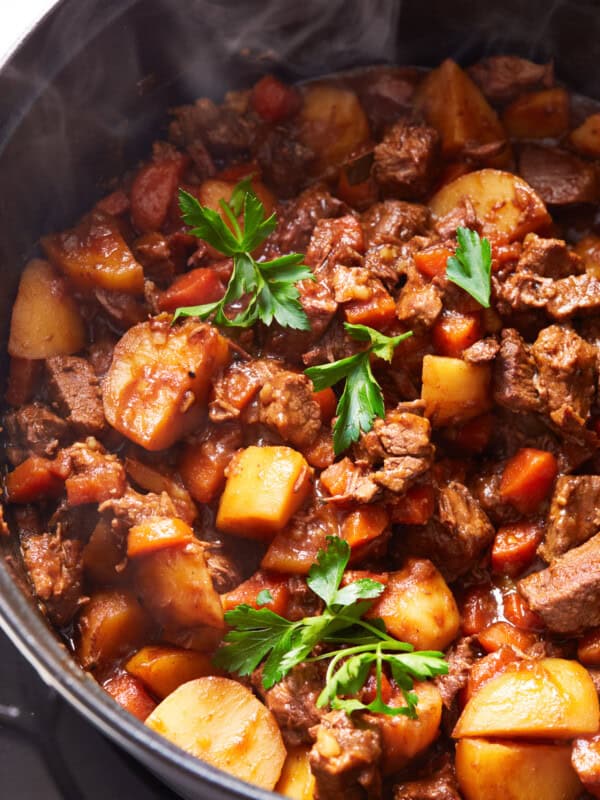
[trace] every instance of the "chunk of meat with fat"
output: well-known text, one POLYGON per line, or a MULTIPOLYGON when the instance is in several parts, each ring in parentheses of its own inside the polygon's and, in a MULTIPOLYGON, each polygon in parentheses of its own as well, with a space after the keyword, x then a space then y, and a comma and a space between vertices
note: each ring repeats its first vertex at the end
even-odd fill
POLYGON ((394 785, 393 800, 461 800, 461 795, 459 791, 455 771, 449 756, 448 755, 436 770, 425 777, 414 780, 402 782, 394 785))
POLYGON ((51 457, 55 455, 59 447, 69 435, 69 426, 67 422, 41 403, 33 403, 7 412, 4 418, 4 425, 7 437, 6 449, 7 457, 12 465, 17 465, 32 455, 51 457))
POLYGON ((545 560, 550 562, 569 550, 585 542, 600 530, 600 475, 586 475, 568 476, 564 475, 557 479, 551 503, 545 537, 538 551, 545 560))
POLYGON ((23 559, 36 597, 42 602, 49 618, 55 625, 62 627, 71 621, 83 600, 82 593, 82 544, 78 540, 62 539, 60 534, 43 533, 29 536, 22 540, 23 559))
POLYGON ((175 144, 185 147, 196 162, 198 159, 197 143, 207 148, 211 155, 220 156, 244 153, 249 150, 254 139, 255 125, 249 118, 224 104, 219 106, 207 98, 200 98, 193 104, 182 106, 174 109, 173 114, 175 118, 171 124, 169 132, 170 138, 175 144))
POLYGON ((552 62, 545 64, 537 64, 531 61, 512 55, 507 56, 501 55, 486 58, 469 67, 467 71, 470 76, 481 89, 486 97, 494 103, 506 103, 514 99, 523 92, 543 88, 551 88, 554 84, 553 66, 552 62))
POLYGON ((148 450, 160 450, 166 448, 199 425, 207 411, 206 402, 213 377, 225 366, 229 359, 229 343, 213 326, 190 319, 177 326, 171 326, 171 318, 166 315, 139 324, 128 330, 115 347, 113 361, 103 383, 103 400, 106 417, 110 424, 125 436, 148 450))
POLYGON ((91 365, 86 359, 75 356, 55 356, 46 360, 47 385, 50 398, 53 404, 72 426, 78 434, 98 436, 105 430, 106 423, 102 406, 102 395, 97 377, 91 365))
POLYGON ((548 628, 553 632, 565 634, 575 634, 590 627, 600 624, 600 532, 584 543, 572 549, 555 559, 549 567, 524 578, 518 583, 518 588, 532 610, 539 614, 548 628))
POLYGON ((479 340, 469 347, 462 351, 462 359, 467 362, 473 364, 485 364, 494 361, 500 350, 500 345, 496 338, 492 337, 488 337, 479 340))
POLYGON ((435 682, 440 692, 445 709, 453 709, 458 693, 466 687, 470 670, 474 662, 480 657, 475 637, 471 636, 465 636, 458 639, 455 644, 451 646, 446 655, 448 666, 448 674, 436 677, 435 682))
POLYGON ((439 147, 439 135, 432 126, 414 124, 406 120, 400 120, 392 126, 381 142, 375 147, 372 174, 378 184, 386 191, 399 198, 410 200, 422 197, 430 187, 435 170, 439 147))
POLYGON ((534 233, 528 233, 523 242, 523 250, 517 264, 517 270, 526 270, 534 272, 539 275, 556 279, 564 278, 573 274, 578 274, 584 271, 583 261, 576 253, 569 249, 564 240, 549 238, 543 238, 534 233))
POLYGON ((557 320, 566 320, 573 316, 596 314, 600 309, 600 279, 588 273, 579 275, 569 276, 554 283, 552 296, 548 298, 546 308, 551 317, 557 320))
POLYGON ((264 384, 259 394, 259 418, 261 422, 276 430, 284 441, 290 442, 294 447, 301 448, 309 446, 313 443, 321 427, 320 407, 313 398, 310 381, 305 375, 286 371, 282 371, 264 384))
POLYGON ((316 224, 321 219, 337 217, 344 213, 346 206, 338 199, 332 196, 322 184, 317 184, 306 189, 296 198, 282 205, 278 210, 278 226, 267 242, 267 253, 274 253, 305 252, 316 224))
POLYGON ((141 494, 132 489, 128 488, 121 497, 108 499, 99 506, 99 512, 104 513, 110 513, 116 521, 121 523, 127 528, 137 525, 150 517, 177 517, 177 512, 171 499, 165 491, 159 495, 153 493, 141 494))
POLYGON ((493 382, 494 400, 497 404, 513 410, 526 412, 531 411, 541 411, 542 404, 535 381, 536 373, 536 366, 528 346, 517 331, 511 328, 507 328, 502 331, 500 349, 494 365, 493 382))
POLYGON ((368 245, 372 246, 380 244, 405 242, 417 235, 425 234, 429 225, 430 216, 428 208, 423 205, 393 199, 389 199, 375 204, 361 215, 361 222, 365 231, 368 245))
POLYGON ((371 800, 377 800, 381 792, 381 777, 378 765, 381 754, 381 734, 379 730, 347 715, 341 711, 333 711, 326 714, 313 733, 315 743, 309 754, 310 765, 316 781, 315 792, 315 800, 332 800, 343 796, 347 800, 362 800, 365 796, 371 800))
POLYGON ((314 663, 303 663, 296 666, 280 681, 267 691, 262 684, 262 668, 257 669, 252 676, 252 684, 267 707, 273 714, 280 728, 287 746, 292 747, 302 744, 312 744, 313 738, 310 733, 310 729, 317 725, 325 714, 325 710, 317 708, 316 702, 324 686, 325 669, 322 661, 314 663))

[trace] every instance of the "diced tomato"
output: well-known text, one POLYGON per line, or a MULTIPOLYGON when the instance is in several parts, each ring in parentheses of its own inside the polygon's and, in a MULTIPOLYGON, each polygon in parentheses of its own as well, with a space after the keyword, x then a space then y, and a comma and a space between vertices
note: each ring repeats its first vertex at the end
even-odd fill
POLYGON ((161 311, 173 312, 179 307, 201 305, 214 302, 219 300, 225 295, 225 287, 214 270, 209 268, 197 268, 176 278, 169 288, 159 294, 158 306, 161 311))
POLYGON ((330 387, 313 393, 313 398, 319 405, 321 412, 321 418, 323 422, 330 422, 335 415, 337 404, 337 398, 334 391, 330 387))
POLYGON ((352 207, 361 210, 366 209, 376 201, 378 196, 378 189, 374 180, 370 177, 357 183, 350 183, 346 171, 342 169, 339 175, 338 183, 336 192, 338 197, 352 207))
POLYGON ((378 330, 386 327, 396 319, 396 303, 389 293, 382 287, 378 287, 368 300, 354 300, 349 302, 344 305, 344 311, 347 322, 354 324, 363 324, 378 330))
POLYGON ((579 640, 577 654, 579 660, 586 665, 593 666, 600 666, 600 626, 590 630, 579 640))
POLYGON ((17 406, 22 405, 30 401, 34 394, 40 375, 43 361, 11 357, 9 365, 9 372, 5 399, 8 404, 17 406))
POLYGON ((301 103, 301 96, 296 88, 285 84, 272 75, 266 75, 253 86, 251 97, 251 103, 253 108, 265 121, 273 123, 280 122, 291 116, 299 110, 301 103))
POLYGON ((417 268, 422 275, 428 278, 444 275, 446 271, 447 260, 455 253, 445 246, 435 245, 414 254, 414 261, 417 268))
POLYGON ((511 647, 503 646, 503 647, 476 661, 471 668, 469 674, 466 688, 462 698, 464 702, 468 701, 483 685, 498 675, 503 673, 519 664, 523 660, 511 647))
POLYGON ((505 594, 503 598, 503 613, 506 619, 519 628, 526 630, 538 631, 544 629, 544 624, 542 618, 535 612, 531 610, 525 599, 515 590, 505 594))
POLYGON ((116 702, 123 708, 143 722, 152 712, 157 704, 148 693, 141 680, 128 673, 123 673, 110 678, 103 683, 103 687, 107 693, 111 695, 116 702))
POLYGON ((518 650, 524 651, 537 642, 537 636, 533 633, 520 629, 509 623, 504 621, 499 621, 490 625, 478 634, 478 639, 483 648, 489 653, 499 650, 503 647, 508 646, 518 650))
POLYGON ((481 316, 478 312, 465 314, 456 312, 444 311, 433 327, 432 337, 435 349, 439 355, 456 358, 460 358, 463 351, 481 338, 481 316))
POLYGON ((487 446, 491 438, 494 424, 494 417, 490 414, 484 414, 468 421, 452 430, 450 437, 456 446, 462 450, 472 453, 481 453, 487 446))
POLYGON ((537 548, 543 538, 544 532, 543 526, 538 522, 529 522, 525 521, 498 528, 492 549, 492 567, 493 571, 513 576, 517 575, 531 563, 535 557, 537 548))
POLYGON ((53 498, 59 496, 64 488, 64 481, 58 474, 52 461, 38 456, 31 456, 19 465, 6 476, 6 491, 9 502, 21 504, 35 502, 47 498, 53 498))
POLYGON ((225 611, 231 610, 240 604, 246 604, 254 608, 264 607, 280 615, 285 616, 290 596, 289 584, 287 576, 277 573, 260 570, 231 591, 221 596, 222 604, 225 611), (270 592, 272 599, 262 606, 258 605, 257 599, 260 593, 265 590, 270 592))
POLYGON ((132 558, 146 555, 162 549, 174 547, 182 547, 194 539, 193 529, 181 519, 174 517, 170 518, 164 517, 151 517, 130 528, 127 540, 127 557, 132 558))
POLYGON ((397 524, 416 525, 423 525, 427 523, 433 514, 435 503, 434 488, 429 484, 412 487, 408 490, 405 495, 397 498, 390 508, 392 522, 397 524))
POLYGON ((558 472, 558 465, 556 459, 552 453, 531 448, 522 448, 507 463, 504 469, 499 490, 502 499, 512 505, 523 514, 530 514, 536 511, 541 502, 546 499, 552 488, 558 472))
POLYGON ((134 225, 141 232, 147 232, 160 230, 167 218, 168 213, 183 172, 188 162, 187 157, 181 156, 145 164, 137 174, 130 189, 131 214, 134 225))
POLYGON ((495 588, 492 584, 473 587, 466 593, 461 605, 462 628, 465 635, 472 635, 478 633, 497 621, 500 615, 497 598, 494 596, 495 588))

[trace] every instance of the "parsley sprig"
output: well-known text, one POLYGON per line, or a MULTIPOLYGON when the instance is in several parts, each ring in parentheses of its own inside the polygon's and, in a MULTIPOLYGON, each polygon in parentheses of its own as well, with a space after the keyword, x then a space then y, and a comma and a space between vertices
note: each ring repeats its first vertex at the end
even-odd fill
POLYGON ((193 235, 206 241, 222 254, 233 258, 234 266, 224 297, 218 301, 201 305, 176 308, 173 321, 181 317, 194 316, 204 319, 211 317, 216 324, 228 327, 250 327, 260 320, 268 327, 275 319, 281 326, 304 330, 310 329, 310 323, 299 301, 299 292, 295 284, 304 279, 314 280, 313 272, 303 263, 303 255, 296 253, 290 253, 269 261, 256 261, 251 254, 277 226, 275 213, 266 218, 264 206, 253 191, 250 176, 239 182, 234 189, 230 202, 220 201, 223 216, 213 209, 201 205, 195 197, 184 190, 179 189, 179 203, 183 218, 193 235), (226 316, 226 307, 242 299, 248 298, 245 308, 233 317, 226 316), (242 225, 237 221, 241 213, 243 217, 242 225))
POLYGON ((447 259, 446 274, 448 279, 467 291, 481 305, 487 309, 490 305, 491 283, 491 245, 487 238, 481 238, 477 232, 468 228, 458 227, 456 233, 458 244, 455 254, 447 259))
POLYGON ((327 670, 325 687, 316 702, 319 707, 330 706, 350 714, 357 710, 367 710, 392 715, 416 716, 417 697, 413 690, 413 679, 423 680, 449 671, 442 653, 435 651, 414 652, 412 645, 399 641, 388 635, 381 620, 366 620, 362 617, 384 590, 384 584, 368 578, 360 579, 339 588, 351 554, 347 541, 337 537, 327 537, 327 549, 319 551, 316 564, 311 567, 307 580, 309 587, 326 603, 322 615, 290 621, 266 608, 255 609, 245 603, 224 614, 227 624, 231 627, 214 659, 217 666, 241 676, 249 675, 263 662, 262 683, 267 690, 284 678, 294 666, 305 660, 331 659, 327 670), (392 676, 404 695, 406 706, 389 706, 384 702, 382 694, 383 665, 388 665, 392 676), (374 665, 376 678, 376 697, 370 704, 363 704, 356 696, 365 683, 374 665), (328 646, 343 645, 311 658, 312 652, 318 644, 328 646))
POLYGON ((394 337, 389 337, 372 328, 364 325, 344 323, 345 330, 355 340, 369 342, 370 346, 364 350, 346 358, 330 363, 311 367, 305 370, 306 375, 312 380, 315 392, 330 387, 344 379, 346 383, 336 409, 337 418, 333 432, 334 451, 338 455, 360 438, 360 433, 370 431, 375 417, 383 417, 385 413, 384 401, 381 388, 372 373, 371 360, 372 355, 391 362, 395 348, 399 343, 412 335, 412 330, 394 337))

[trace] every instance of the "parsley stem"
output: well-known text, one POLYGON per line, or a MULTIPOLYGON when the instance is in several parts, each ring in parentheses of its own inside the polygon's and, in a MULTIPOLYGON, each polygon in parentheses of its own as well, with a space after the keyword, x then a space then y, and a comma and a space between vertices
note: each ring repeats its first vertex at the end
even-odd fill
POLYGON ((239 241, 243 238, 243 234, 238 222, 229 205, 224 199, 220 199, 219 204, 234 228, 235 233, 237 237, 239 241))

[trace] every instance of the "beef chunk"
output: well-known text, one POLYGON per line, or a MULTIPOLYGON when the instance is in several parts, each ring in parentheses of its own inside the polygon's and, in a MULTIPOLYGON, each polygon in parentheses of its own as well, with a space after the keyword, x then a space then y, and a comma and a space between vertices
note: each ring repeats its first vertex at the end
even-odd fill
POLYGON ((366 797, 372 800, 378 800, 381 793, 381 777, 378 767, 378 762, 381 756, 381 733, 373 727, 368 726, 360 720, 351 718, 341 711, 332 711, 325 715, 320 723, 313 732, 315 743, 309 754, 310 766, 316 781, 315 792, 315 800, 337 800, 342 797, 346 800, 362 800, 366 797))
POLYGON ((438 285, 432 281, 425 281, 418 271, 411 266, 406 270, 407 280, 398 297, 396 313, 399 320, 412 330, 425 331, 431 328, 441 313, 443 308, 442 291, 438 285))
POLYGON ((141 494, 132 489, 128 489, 121 497, 107 500, 99 506, 99 511, 109 513, 127 528, 131 527, 151 517, 178 517, 177 511, 166 491, 159 495, 154 493, 141 494))
POLYGON ((439 136, 436 130, 430 126, 413 124, 405 120, 399 120, 388 132, 380 143, 375 147, 372 173, 375 180, 386 192, 403 199, 418 199, 426 194, 431 185, 436 163, 439 144, 439 136))
POLYGON ((385 127, 394 122, 404 113, 410 111, 412 97, 414 93, 415 85, 419 78, 419 74, 415 68, 382 66, 366 69, 362 75, 358 75, 358 84, 356 88, 361 103, 368 117, 372 128, 375 132, 382 131, 385 127))
POLYGON ((552 296, 548 298, 547 311, 553 318, 560 321, 568 319, 573 316, 593 314, 600 312, 600 279, 590 274, 585 273, 580 275, 575 275, 556 281, 553 286, 552 296))
POLYGON ((582 259, 575 253, 569 249, 565 241, 557 239, 543 238, 531 232, 525 238, 523 244, 523 250, 517 265, 517 270, 528 270, 542 276, 557 279, 580 273, 584 271, 582 259))
POLYGON ((193 104, 174 109, 175 119, 171 125, 169 133, 172 141, 179 146, 185 147, 196 161, 204 145, 213 156, 223 156, 246 153, 250 149, 255 137, 255 125, 253 121, 227 105, 218 106, 209 98, 200 98, 193 104))
POLYGON ((294 199, 284 204, 278 210, 278 225, 276 230, 269 239, 270 248, 268 252, 274 251, 274 253, 305 252, 316 224, 321 219, 331 218, 340 216, 346 208, 343 202, 331 195, 324 186, 317 184, 307 189, 294 199))
POLYGON ((570 549, 583 543, 600 530, 600 475, 584 475, 582 476, 562 476, 558 478, 554 491, 548 518, 548 524, 544 540, 538 551, 546 561, 550 562, 570 549))
POLYGON ((458 227, 467 227, 480 232, 481 230, 481 223, 478 219, 471 201, 468 197, 463 197, 449 213, 435 221, 435 229, 441 239, 445 240, 454 238, 458 227))
POLYGON ((473 664, 479 656, 479 652, 475 637, 469 636, 460 638, 450 649, 446 655, 448 666, 448 674, 439 676, 434 680, 441 694, 443 703, 446 709, 452 709, 455 704, 455 700, 459 692, 466 687, 470 670, 473 664))
POLYGON ((49 394, 53 403, 79 434, 96 436, 102 433, 106 425, 103 409, 101 391, 97 377, 88 361, 77 356, 55 356, 46 360, 49 394))
POLYGON ((6 412, 4 423, 7 436, 6 454, 12 465, 19 464, 31 455, 50 457, 55 455, 59 446, 67 439, 69 427, 68 423, 39 402, 6 412))
POLYGON ((353 355, 359 351, 360 347, 359 343, 347 335, 340 320, 337 317, 328 328, 323 336, 308 350, 302 354, 302 361, 305 366, 312 366, 335 361, 353 355))
POLYGON ((594 202, 598 199, 598 183, 595 169, 593 165, 564 150, 532 144, 522 146, 519 156, 519 173, 537 192, 545 203, 555 205, 594 202))
POLYGON ((516 56, 492 56, 482 60, 468 68, 469 75, 478 85, 488 99, 495 103, 506 103, 514 99, 523 92, 538 89, 552 87, 554 83, 553 68, 552 62, 545 64, 538 64, 516 56))
POLYGON ((499 405, 504 406, 512 410, 525 412, 532 411, 541 411, 542 405, 535 382, 536 372, 536 366, 528 346, 516 330, 509 328, 502 331, 500 349, 494 365, 493 382, 494 401, 499 405))
POLYGON ((449 756, 440 768, 429 776, 413 781, 403 782, 394 786, 393 800, 461 800, 456 777, 452 763, 449 756))
POLYGON ((54 624, 62 627, 71 621, 82 601, 81 593, 83 568, 82 563, 82 543, 76 540, 63 540, 59 534, 44 533, 39 535, 31 535, 22 541, 23 559, 36 596, 43 603, 49 618, 54 624))
POLYGON ((596 349, 568 327, 553 325, 541 330, 531 350, 538 372, 537 387, 543 404, 548 410, 551 420, 560 427, 564 427, 566 423, 583 425, 589 417, 591 405, 595 394, 596 378, 596 349))
POLYGON ((295 195, 306 181, 308 166, 314 158, 314 152, 290 136, 289 131, 284 128, 275 128, 270 130, 260 143, 256 155, 260 167, 266 183, 273 188, 280 197, 291 197, 295 195))
POLYGON ((497 310, 503 315, 510 315, 514 312, 522 312, 534 309, 545 309, 556 293, 554 281, 550 278, 544 277, 530 270, 521 269, 507 276, 492 276, 493 293, 495 298, 497 310))
POLYGON ((381 487, 397 493, 403 493, 414 480, 431 467, 434 454, 434 448, 430 441, 431 431, 429 420, 417 414, 405 411, 400 408, 388 411, 384 419, 375 420, 372 430, 362 436, 357 448, 358 457, 378 468, 369 474, 370 480, 381 487))
POLYGON ((309 732, 311 728, 318 725, 326 711, 317 707, 316 702, 324 686, 324 677, 325 669, 321 661, 307 664, 303 663, 296 666, 283 679, 270 689, 265 690, 262 684, 262 667, 255 671, 252 676, 252 684, 269 710, 273 713, 288 747, 312 743, 313 739, 309 732))
POLYGON ((406 526, 396 542, 396 554, 401 556, 410 555, 429 558, 439 570, 447 581, 452 581, 471 570, 477 563, 483 553, 493 540, 495 531, 488 517, 478 502, 464 485, 455 481, 451 481, 439 491, 436 513, 425 526, 406 526))
POLYGON ((567 634, 575 634, 587 628, 600 624, 600 532, 586 542, 558 557, 550 566, 519 581, 518 589, 533 611, 537 612, 551 631, 567 634))
POLYGON ((388 243, 395 244, 407 241, 416 235, 424 234, 428 228, 429 220, 429 211, 427 207, 419 204, 390 199, 373 205, 362 215, 361 220, 369 246, 388 243))
POLYGON ((486 364, 494 361, 500 350, 500 345, 496 339, 492 337, 487 337, 478 341, 463 351, 462 356, 463 360, 469 363, 476 364, 486 364))
POLYGON ((319 404, 313 399, 311 384, 308 378, 303 374, 282 370, 265 383, 259 393, 259 418, 262 423, 276 430, 283 440, 298 448, 308 447, 313 443, 321 427, 321 417, 319 404))

